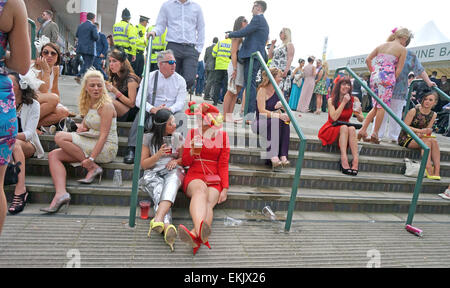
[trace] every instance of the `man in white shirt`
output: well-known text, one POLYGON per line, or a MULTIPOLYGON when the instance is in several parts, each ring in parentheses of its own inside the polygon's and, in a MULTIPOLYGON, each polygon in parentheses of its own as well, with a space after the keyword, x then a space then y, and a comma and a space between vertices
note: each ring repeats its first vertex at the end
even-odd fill
POLYGON ((160 36, 164 33, 167 27, 167 32, 166 41, 168 42, 167 49, 171 49, 174 53, 177 64, 176 72, 183 76, 186 81, 187 89, 190 89, 194 84, 196 76, 198 60, 199 56, 203 49, 205 36, 205 26, 203 14, 200 5, 190 0, 169 0, 161 6, 155 26, 149 34, 153 37, 160 36))
MULTIPOLYGON (((154 71, 149 74, 148 81, 147 99, 145 104, 146 116, 146 123, 151 113, 154 114, 161 109, 167 109, 173 112, 178 126, 176 130, 186 136, 187 118, 183 110, 187 95, 186 88, 186 82, 182 76, 175 72, 177 64, 172 50, 166 50, 158 53, 157 59, 159 70, 154 71), (154 104, 152 106, 155 77, 158 77, 156 87, 156 96, 154 100, 154 104)), ((136 144, 137 130, 139 120, 138 114, 133 123, 128 140, 128 150, 123 162, 131 165, 134 161, 134 153, 136 144)), ((141 83, 136 99, 136 107, 141 108, 141 94, 144 85, 141 83)))

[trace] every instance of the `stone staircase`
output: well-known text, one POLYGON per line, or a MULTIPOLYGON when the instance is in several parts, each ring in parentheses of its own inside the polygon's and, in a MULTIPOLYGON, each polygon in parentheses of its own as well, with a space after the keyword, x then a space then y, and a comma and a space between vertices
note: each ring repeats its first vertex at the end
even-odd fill
MULTIPOLYGON (((420 159, 419 151, 405 149, 397 145, 383 143, 379 145, 367 143, 360 143, 359 175, 355 177, 344 175, 338 171, 339 151, 337 146, 323 147, 317 137, 308 137, 296 207, 297 211, 371 212, 407 213, 414 189, 416 179, 403 176, 405 168, 403 158, 420 159)), ((290 155, 291 167, 274 171, 261 160, 262 149, 256 147, 257 139, 253 133, 241 127, 225 127, 232 143, 229 174, 231 186, 229 190, 228 201, 220 206, 229 209, 259 210, 266 205, 270 205, 274 211, 287 211, 289 203, 300 141, 295 134, 291 134, 290 155)), ((128 135, 131 123, 118 123, 119 143, 119 150, 117 159, 111 163, 102 165, 104 172, 102 182, 89 185, 78 184, 75 180, 86 176, 83 168, 66 165, 68 172, 67 191, 72 194, 72 205, 105 205, 128 206, 131 194, 133 165, 124 164, 122 160, 126 150, 128 135), (123 184, 120 188, 113 185, 113 174, 115 169, 122 169, 123 184)), ((450 182, 450 150, 441 150, 441 182, 425 179, 417 208, 417 213, 450 213, 450 201, 445 201, 436 195, 445 190, 450 182)), ((45 159, 32 158, 26 161, 26 185, 31 197, 30 203, 41 203, 45 206, 49 204, 55 191, 51 179, 46 155, 45 159)), ((56 147, 53 136, 45 135, 40 137, 42 145, 47 153, 56 147)), ((187 208, 189 201, 180 190, 174 206, 180 208, 187 208)), ((13 186, 6 187, 8 201, 12 200, 13 186)), ((139 191, 139 199, 147 199, 148 195, 139 191)))

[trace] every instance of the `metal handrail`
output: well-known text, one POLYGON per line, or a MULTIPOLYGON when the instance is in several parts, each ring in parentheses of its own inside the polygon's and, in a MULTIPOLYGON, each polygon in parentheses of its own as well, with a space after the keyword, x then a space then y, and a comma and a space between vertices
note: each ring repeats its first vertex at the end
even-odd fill
POLYGON ((34 42, 35 42, 36 34, 36 25, 34 21, 32 19, 28 18, 28 23, 30 24, 31 28, 30 38, 31 46, 31 59, 36 59, 36 48, 34 42))
POLYGON ((148 84, 147 77, 149 77, 152 49, 152 43, 154 37, 150 36, 146 50, 147 50, 146 62, 145 63, 144 76, 142 82, 141 82, 143 86, 141 95, 136 97, 141 97, 140 106, 138 117, 139 120, 138 125, 137 134, 134 163, 132 189, 130 201, 129 227, 135 227, 135 223, 137 203, 138 197, 140 172, 141 166, 141 158, 142 146, 144 131, 146 106, 147 100, 148 84))
POLYGON ((430 150, 420 138, 385 104, 367 85, 364 81, 363 81, 348 67, 341 67, 336 70, 334 78, 336 78, 338 72, 344 70, 348 72, 355 80, 359 82, 364 89, 369 93, 371 97, 375 99, 392 118, 419 144, 424 151, 422 158, 420 167, 413 195, 408 214, 406 225, 411 225, 413 220, 417 205, 417 203, 420 192, 422 186, 423 178, 430 150))
MULTIPOLYGON (((405 119, 407 114, 408 113, 411 101, 412 90, 410 87, 408 94, 406 106, 403 116, 403 119, 405 119)), ((448 95, 439 88, 434 86, 431 88, 439 94, 439 95, 445 97, 449 102, 450 100, 450 96, 448 95)), ((414 83, 425 82, 424 80, 420 79, 414 79, 410 84, 410 86, 411 88, 414 83)))
MULTIPOLYGON (((250 93, 252 74, 254 60, 255 56, 260 63, 262 67, 266 72, 269 79, 274 88, 277 95, 289 117, 300 140, 300 146, 293 184, 286 222, 285 227, 285 231, 289 231, 291 227, 292 219, 295 206, 298 189, 300 181, 301 171, 303 163, 305 150, 306 150, 306 138, 303 133, 299 125, 283 95, 281 91, 270 72, 260 52, 256 52, 251 55, 249 66, 249 72, 246 91, 246 97, 244 115, 248 114, 249 97, 250 93)), ((246 121, 243 121, 244 128, 246 121)))

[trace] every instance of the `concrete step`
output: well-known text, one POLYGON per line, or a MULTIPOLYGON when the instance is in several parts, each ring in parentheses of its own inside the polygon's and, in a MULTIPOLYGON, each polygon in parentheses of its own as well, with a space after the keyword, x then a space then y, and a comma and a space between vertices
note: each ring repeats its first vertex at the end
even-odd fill
MULTIPOLYGON (((333 190, 300 188, 297 195, 295 211, 358 212, 407 213, 412 199, 412 193, 402 192, 359 191, 349 190, 333 190)), ((271 206, 274 211, 287 211, 291 193, 291 188, 285 187, 255 187, 239 185, 232 185, 229 191, 227 201, 219 206, 227 209, 260 210, 267 205, 271 206)), ((125 181, 121 187, 115 187, 111 180, 105 180, 100 184, 82 185, 69 178, 67 185, 67 190, 72 196, 71 204, 78 205, 130 206, 131 181, 125 181)), ((38 203, 48 205, 53 197, 55 192, 53 184, 49 177, 28 176, 26 182, 27 189, 30 193, 30 203, 38 203)), ((445 201, 435 194, 428 194, 424 193, 420 195, 417 209, 417 213, 425 213, 448 214, 450 210, 450 201, 445 201)), ((180 191, 177 196, 174 208, 189 208, 189 199, 180 191)), ((5 189, 9 202, 12 198, 13 187, 8 185, 5 189)), ((148 199, 148 195, 140 190, 138 200, 148 199)))
MULTIPOLYGON (((359 172, 371 172, 397 174, 405 174, 405 164, 404 159, 400 158, 379 157, 360 155, 359 160, 359 172)), ((312 152, 306 151, 304 157, 303 168, 336 170, 339 170, 340 154, 327 152, 312 152)), ((240 148, 231 148, 230 163, 237 164, 265 165, 266 160, 261 158, 262 149, 254 149, 252 150, 240 148)), ((450 177, 450 162, 441 162, 441 171, 440 175, 444 177, 450 177)), ((298 156, 298 151, 290 150, 288 158, 290 161, 290 167, 295 169, 298 156)), ((349 154, 349 162, 351 165, 352 158, 349 154)))

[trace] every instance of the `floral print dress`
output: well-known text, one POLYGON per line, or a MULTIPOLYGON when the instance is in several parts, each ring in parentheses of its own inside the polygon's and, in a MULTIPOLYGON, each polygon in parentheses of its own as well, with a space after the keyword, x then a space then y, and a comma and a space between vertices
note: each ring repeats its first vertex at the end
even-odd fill
MULTIPOLYGON (((398 61, 398 57, 388 54, 379 54, 375 57, 373 66, 374 70, 371 74, 370 83, 370 87, 373 92, 390 108, 391 101, 393 94, 394 89, 396 82, 395 72, 398 61)), ((380 104, 373 98, 373 107, 382 108, 380 104)))
MULTIPOLYGON (((15 96, 13 92, 13 88, 12 83, 8 77, 5 65, 3 59, 5 57, 8 37, 7 33, 0 31, 0 166, 7 164, 10 160, 12 154, 12 150, 18 130, 15 101, 15 96)), ((8 0, 0 0, 0 16, 3 11, 4 6, 8 0)))

